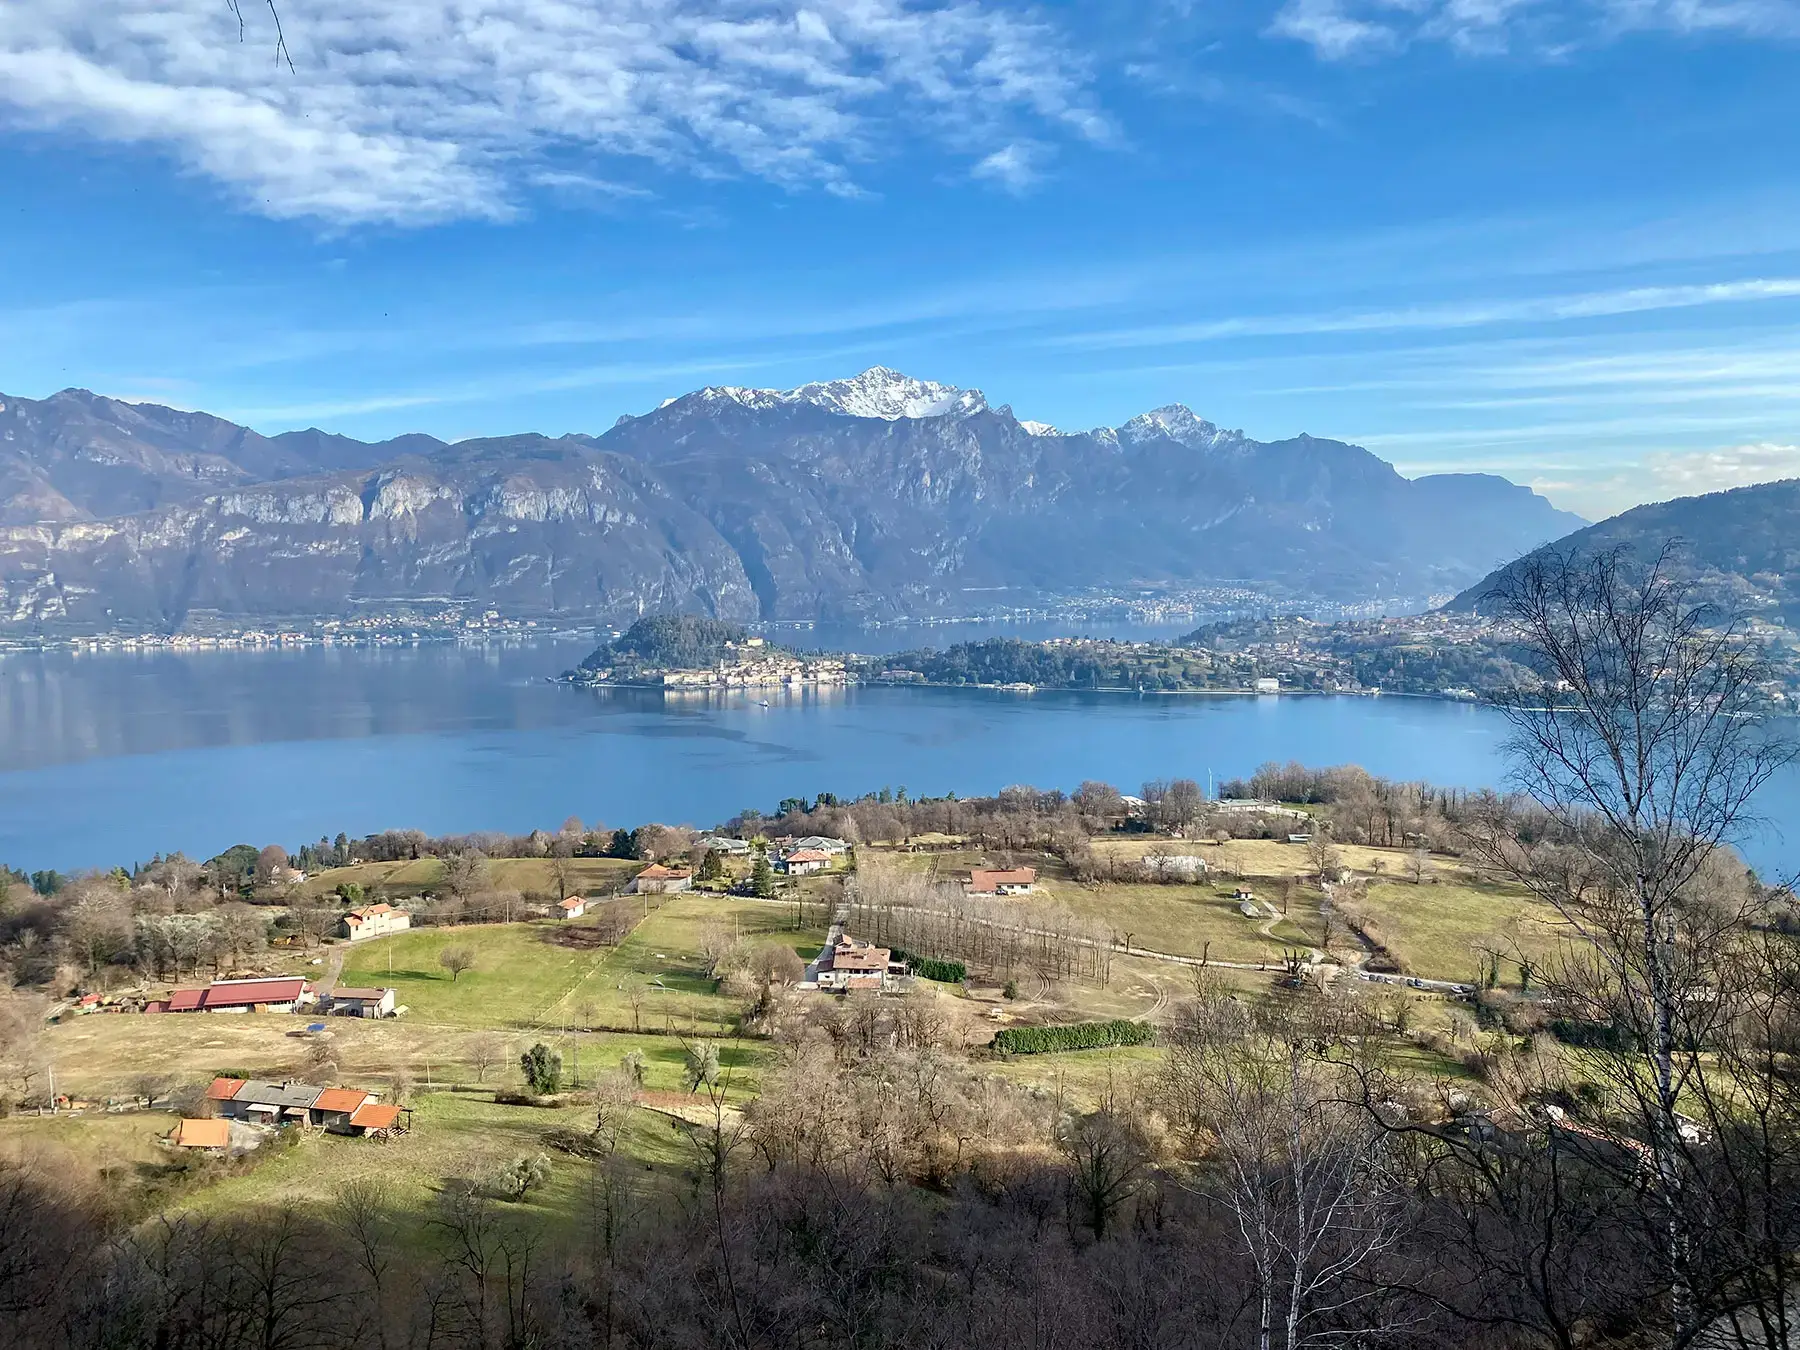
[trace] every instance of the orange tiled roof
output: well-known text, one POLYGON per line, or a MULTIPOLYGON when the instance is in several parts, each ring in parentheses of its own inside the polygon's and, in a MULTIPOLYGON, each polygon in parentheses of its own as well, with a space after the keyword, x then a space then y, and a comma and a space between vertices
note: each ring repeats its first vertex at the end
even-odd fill
POLYGON ((173 1143, 181 1147, 222 1148, 227 1147, 229 1140, 229 1122, 224 1119, 183 1119, 178 1124, 172 1136, 173 1143))
POLYGON ((398 1120, 402 1108, 394 1105, 383 1105, 372 1102, 367 1102, 353 1113, 349 1120, 352 1125, 372 1129, 387 1128, 393 1126, 398 1120))
POLYGON ((370 1101, 370 1094, 360 1090, 340 1088, 328 1088, 323 1090, 313 1104, 312 1110, 353 1113, 370 1101))

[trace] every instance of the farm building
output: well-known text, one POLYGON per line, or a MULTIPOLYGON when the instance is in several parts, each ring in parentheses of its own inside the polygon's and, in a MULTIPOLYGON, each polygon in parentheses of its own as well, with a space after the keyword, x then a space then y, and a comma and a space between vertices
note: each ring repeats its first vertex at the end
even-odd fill
POLYGON ((374 1100, 371 1094, 358 1089, 328 1088, 320 1091, 311 1108, 311 1122, 337 1133, 355 1133, 351 1121, 356 1112, 374 1100))
POLYGON ((402 1132, 410 1122, 410 1111, 402 1107, 381 1105, 374 1094, 359 1089, 327 1088, 295 1082, 273 1082, 216 1077, 205 1095, 216 1104, 221 1117, 267 1125, 306 1124, 349 1135, 402 1132))
POLYGON ((552 910, 553 917, 564 919, 574 919, 582 917, 585 913, 586 907, 586 900, 581 897, 570 897, 562 900, 552 910))
POLYGON ((1004 896, 1028 894, 1033 891, 1036 881, 1036 870, 1029 866, 1007 869, 976 869, 972 871, 970 879, 966 886, 966 893, 972 896, 1004 896))
POLYGON ((172 992, 166 1006, 166 1012, 214 1012, 245 1013, 254 1011, 297 1012, 313 1004, 317 999, 312 987, 302 976, 215 981, 205 989, 177 989, 172 992))
POLYGON ((382 903, 348 911, 339 922, 338 936, 354 942, 410 929, 410 912, 382 903))
POLYGON ((395 1012, 396 990, 389 988, 338 987, 331 995, 331 1011, 336 1014, 371 1018, 392 1017, 395 1012))
POLYGON ((409 1128, 411 1113, 407 1108, 393 1105, 385 1105, 370 1101, 359 1108, 350 1116, 349 1123, 352 1131, 359 1134, 384 1136, 388 1133, 409 1128))
POLYGON ((684 892, 692 887, 692 870, 684 866, 671 867, 658 864, 653 864, 639 873, 635 879, 636 892, 643 894, 684 892))
POLYGON ((190 1148, 212 1150, 222 1150, 228 1147, 230 1125, 226 1119, 182 1119, 167 1137, 170 1143, 180 1148, 190 1148))
POLYGON ((319 1087, 302 1083, 249 1080, 243 1083, 230 1100, 221 1103, 221 1114, 233 1119, 242 1119, 258 1124, 273 1125, 293 1123, 311 1123, 311 1110, 321 1091, 319 1087))

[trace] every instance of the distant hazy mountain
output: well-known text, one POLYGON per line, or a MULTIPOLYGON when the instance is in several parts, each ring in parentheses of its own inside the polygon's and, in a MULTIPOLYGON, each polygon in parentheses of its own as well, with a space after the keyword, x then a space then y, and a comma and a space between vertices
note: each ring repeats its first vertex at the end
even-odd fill
MULTIPOLYGON (((1626 545, 1640 558, 1654 558, 1670 540, 1680 544, 1673 564, 1710 598, 1747 611, 1800 624, 1800 480, 1785 480, 1637 507, 1556 541, 1557 549, 1595 551, 1626 545)), ((1450 608, 1473 610, 1507 570, 1503 567, 1457 596, 1450 608)))
POLYGON ((840 618, 957 613, 1085 590, 1234 585, 1279 599, 1357 600, 1452 591, 1500 562, 1584 523, 1525 489, 1486 474, 1407 479, 1365 449, 1308 436, 1267 444, 1212 425, 1177 404, 1108 428, 1072 433, 1018 419, 980 394, 879 369, 789 391, 709 387, 593 436, 520 435, 454 444, 414 436, 374 445, 312 431, 267 437, 218 419, 70 391, 39 402, 5 399, 0 424, 0 568, 0 621, 175 623, 194 608, 247 616, 330 613, 433 598, 484 601, 512 613, 620 618, 676 608, 732 618, 840 618))
POLYGON ((414 436, 372 445, 310 429, 268 437, 211 415, 115 400, 72 388, 40 401, 0 396, 0 524, 97 519, 190 500, 230 487, 382 463, 403 454, 442 444, 431 437, 414 436))

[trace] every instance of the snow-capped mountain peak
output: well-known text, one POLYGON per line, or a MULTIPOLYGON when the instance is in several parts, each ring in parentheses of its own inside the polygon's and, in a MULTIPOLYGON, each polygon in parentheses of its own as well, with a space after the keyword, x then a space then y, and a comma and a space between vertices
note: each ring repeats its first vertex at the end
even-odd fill
POLYGON ((1171 404, 1141 414, 1131 419, 1118 429, 1120 440, 1134 444, 1156 438, 1167 438, 1195 450, 1214 448, 1222 442, 1241 440, 1241 432, 1224 430, 1198 416, 1183 404, 1171 404))
POLYGON ((704 398, 730 401, 761 410, 785 405, 808 404, 840 415, 885 420, 968 415, 986 410, 987 402, 981 392, 914 378, 879 365, 850 378, 806 384, 789 391, 718 386, 701 391, 704 398))

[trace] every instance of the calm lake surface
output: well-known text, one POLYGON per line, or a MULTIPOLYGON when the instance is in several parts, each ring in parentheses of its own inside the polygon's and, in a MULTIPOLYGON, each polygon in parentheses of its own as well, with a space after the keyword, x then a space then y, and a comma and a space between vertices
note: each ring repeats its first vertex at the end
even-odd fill
MULTIPOLYGON (((1360 764, 1376 774, 1472 787, 1500 783, 1502 723, 1490 710, 1411 698, 1145 696, 864 688, 824 693, 668 697, 645 691, 590 691, 549 684, 544 678, 581 660, 591 638, 522 645, 149 654, 35 654, 0 657, 0 860, 25 869, 125 865, 163 850, 205 858, 237 842, 297 844, 326 835, 415 827, 431 833, 554 828, 570 815, 618 826, 652 820, 710 826, 749 806, 770 811, 782 797, 903 787, 913 794, 984 794, 1015 783, 1071 788, 1084 778, 1106 779, 1131 792, 1147 778, 1240 776, 1267 759, 1360 764)), ((1754 863, 1771 875, 1800 868, 1800 834, 1765 831, 1746 846, 1754 863)), ((1761 810, 1777 823, 1800 818, 1800 774, 1771 785, 1761 810)), ((966 635, 933 633, 937 645, 966 635)))

